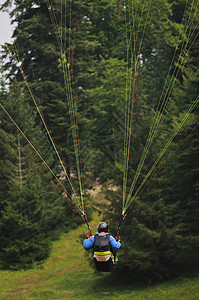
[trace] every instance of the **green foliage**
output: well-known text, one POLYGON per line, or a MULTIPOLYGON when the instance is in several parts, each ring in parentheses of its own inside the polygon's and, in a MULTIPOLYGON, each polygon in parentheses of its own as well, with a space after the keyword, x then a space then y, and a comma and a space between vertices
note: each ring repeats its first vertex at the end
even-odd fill
MULTIPOLYGON (((71 72, 74 82, 84 178, 87 188, 91 179, 99 177, 102 182, 110 181, 118 187, 117 193, 108 191, 106 195, 111 204, 103 209, 113 231, 117 227, 121 216, 124 163, 124 137, 129 125, 124 124, 127 117, 132 121, 132 133, 130 145, 128 179, 126 193, 128 193, 137 169, 155 113, 160 117, 164 111, 164 116, 144 164, 133 192, 137 189, 181 121, 190 106, 199 94, 198 52, 199 48, 197 43, 190 49, 189 41, 196 41, 198 33, 198 4, 193 5, 184 0, 144 1, 130 2, 127 7, 120 0, 98 1, 94 0, 69 2, 65 8, 63 1, 56 1, 56 13, 59 20, 59 27, 65 37, 62 41, 66 43, 67 55, 57 44, 56 31, 51 22, 45 0, 31 1, 14 1, 16 7, 11 14, 16 27, 14 34, 28 79, 39 101, 50 129, 69 172, 76 169, 75 157, 72 143, 71 128, 68 105, 70 96, 64 89, 64 76, 62 68, 62 59, 71 66, 71 72), (124 109, 129 101, 136 105, 125 116, 124 109), (165 98, 170 102, 165 110, 161 110, 165 98)), ((191 133, 192 128, 198 123, 197 110, 190 112, 191 122, 172 145, 170 154, 174 156, 144 190, 124 222, 122 230, 122 246, 118 270, 119 276, 125 272, 127 276, 140 279, 161 280, 180 273, 182 269, 197 266, 199 238, 197 198, 199 194, 198 167, 198 127, 191 133), (189 139, 180 147, 183 141, 190 134, 189 139)), ((42 260, 49 253, 49 242, 59 229, 59 225, 69 227, 78 225, 81 219, 69 206, 63 210, 63 199, 49 185, 46 178, 43 179, 32 170, 31 163, 22 157, 24 182, 19 184, 18 163, 18 154, 6 140, 5 136, 1 134, 0 150, 2 155, 0 162, 1 172, 0 177, 3 183, 0 188, 1 224, 2 239, 1 243, 3 250, 1 259, 5 267, 25 267, 33 262, 42 260), (27 234, 32 230, 27 243, 27 234), (13 253, 17 261, 12 261, 13 253)), ((10 59, 2 66, 7 72, 9 89, 2 83, 1 101, 33 143, 47 158, 47 162, 56 174, 61 170, 49 149, 43 128, 22 77, 6 47, 1 57, 10 59)), ((1 113, 1 128, 10 135, 16 144, 21 143, 21 147, 37 163, 39 163, 23 140, 17 137, 16 131, 6 117, 1 113)), ((92 212, 92 206, 89 201, 87 213, 92 212)), ((75 188, 79 188, 74 174, 75 188)), ((11 1, 6 1, 5 8, 11 1)), ((47 174, 42 165, 42 171, 47 174)))
MULTIPOLYGON (((8 116, 1 111, 0 119, 2 129, 0 133, 1 137, 0 142, 1 156, 0 163, 1 167, 0 206, 0 241, 0 264, 1 268, 10 268, 17 269, 30 267, 36 262, 41 262, 49 255, 50 251, 51 241, 61 233, 59 232, 67 227, 65 223, 66 218, 65 201, 49 181, 39 171, 47 175, 46 170, 38 158, 24 140, 13 124, 9 120, 8 116)), ((3 96, 1 99, 1 103, 6 111, 9 111, 9 116, 14 118, 18 125, 23 131, 37 150, 38 148, 41 155, 47 155, 46 161, 52 168, 53 164, 52 154, 48 149, 48 144, 39 127, 35 125, 35 120, 33 116, 30 117, 31 109, 24 94, 20 93, 20 87, 13 83, 9 92, 2 91, 3 96)))

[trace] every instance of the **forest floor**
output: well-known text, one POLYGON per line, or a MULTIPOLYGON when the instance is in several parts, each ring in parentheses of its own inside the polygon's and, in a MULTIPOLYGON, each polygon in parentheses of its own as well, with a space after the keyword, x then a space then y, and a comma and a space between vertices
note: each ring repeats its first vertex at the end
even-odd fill
MULTIPOLYGON (((0 271, 0 300, 33 300, 44 299, 48 300, 55 299, 65 299, 69 300, 84 299, 119 299, 123 300, 127 299, 144 300, 167 300, 165 299, 174 300, 195 300, 199 299, 199 275, 192 278, 186 278, 182 277, 172 281, 154 285, 142 285, 136 286, 136 284, 122 284, 115 277, 113 272, 109 274, 100 274, 96 273, 83 249, 82 244, 87 229, 82 225, 66 234, 62 235, 60 239, 54 242, 50 257, 47 260, 42 266, 26 271, 0 271)), ((90 223, 93 230, 100 221, 99 216, 95 215, 90 223)), ((100 195, 96 192, 96 198, 100 195)))

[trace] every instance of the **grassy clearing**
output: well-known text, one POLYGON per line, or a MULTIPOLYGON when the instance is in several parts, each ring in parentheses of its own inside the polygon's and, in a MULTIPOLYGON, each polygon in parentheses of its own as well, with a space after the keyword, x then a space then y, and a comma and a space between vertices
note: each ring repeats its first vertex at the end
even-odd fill
MULTIPOLYGON (((82 235, 85 234, 85 227, 81 226, 67 234, 62 236, 60 240, 54 243, 52 252, 49 258, 41 269, 37 268, 27 271, 0 271, 0 300, 47 299, 45 300, 57 299, 130 299, 141 300, 145 299, 158 300, 169 299, 174 300, 178 299, 195 300, 199 299, 199 276, 191 279, 182 278, 174 281, 153 286, 137 287, 134 285, 122 285, 114 281, 112 274, 104 274, 98 275, 89 265, 82 246, 82 235)), ((95 218, 95 222, 90 222, 93 229, 96 225, 99 220, 95 218)))

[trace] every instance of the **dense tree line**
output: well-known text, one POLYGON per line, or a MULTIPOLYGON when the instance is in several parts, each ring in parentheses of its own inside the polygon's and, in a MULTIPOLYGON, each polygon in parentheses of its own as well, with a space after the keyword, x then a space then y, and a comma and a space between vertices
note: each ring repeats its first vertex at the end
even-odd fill
MULTIPOLYGON (((134 115, 132 131, 127 189, 129 189, 143 150, 151 123, 163 91, 166 97, 171 97, 171 101, 146 160, 137 185, 142 182, 153 162, 191 104, 199 95, 198 56, 199 48, 197 42, 188 54, 189 58, 185 64, 181 61, 186 54, 180 51, 186 42, 197 40, 198 28, 197 12, 198 6, 186 5, 186 1, 150 1, 145 6, 142 1, 136 1, 136 6, 119 0, 95 1, 68 1, 67 7, 60 1, 15 1, 15 8, 11 13, 12 19, 16 27, 13 35, 31 86, 39 101, 52 134, 58 146, 69 173, 73 173, 76 165, 72 141, 69 108, 69 99, 64 87, 64 78, 62 56, 71 65, 77 104, 82 163, 84 176, 92 178, 100 177, 102 182, 113 181, 120 189, 115 193, 107 192, 107 196, 112 202, 105 210, 113 231, 117 228, 121 216, 123 163, 123 149, 125 125, 125 116, 124 112, 126 95, 130 95, 131 101, 135 100, 134 115), (54 27, 48 11, 52 6, 58 21, 58 27, 54 27), (63 49, 57 44, 58 30, 63 34, 61 39, 67 50, 63 53, 63 49), (191 36, 185 25, 190 23, 190 11, 192 18, 192 28, 196 28, 191 36), (168 94, 167 80, 176 87, 168 94), (139 70, 135 67, 139 57, 139 70)), ((198 264, 198 213, 197 202, 199 183, 197 178, 198 168, 198 131, 197 127, 164 168, 152 181, 132 208, 124 224, 122 235, 123 246, 120 252, 119 273, 126 269, 134 278, 150 277, 156 279, 167 278, 185 268, 198 264)), ((2 267, 23 267, 35 261, 41 260, 48 255, 50 240, 56 235, 59 228, 67 224, 70 207, 65 208, 63 197, 32 165, 8 140, 1 131, 1 165, 0 210, 1 254, 0 259, 2 267), (12 262, 13 253, 17 254, 12 262)), ((1 82, 1 102, 28 136, 32 143, 39 149, 56 174, 60 171, 59 165, 55 159, 49 145, 43 126, 36 113, 23 78, 7 48, 5 46, 2 53, 3 68, 6 72, 6 79, 1 82)), ((5 114, 1 111, 1 128, 32 158, 30 149, 13 127, 5 114)), ((198 121, 197 111, 191 124, 186 128, 176 144, 176 148, 198 121)), ((6 1, 3 7, 9 6, 12 1, 6 1)), ((74 213, 73 220, 78 217, 74 213)))

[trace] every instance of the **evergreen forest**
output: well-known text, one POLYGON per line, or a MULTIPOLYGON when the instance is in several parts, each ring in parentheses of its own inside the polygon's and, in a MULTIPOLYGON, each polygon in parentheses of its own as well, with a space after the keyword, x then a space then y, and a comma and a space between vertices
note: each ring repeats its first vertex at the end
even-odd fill
POLYGON ((12 41, 1 46, 0 63, 0 270, 28 269, 43 263, 50 253, 52 242, 58 239, 61 233, 66 233, 85 222, 85 239, 87 231, 93 233, 97 228, 90 228, 89 223, 97 212, 107 224, 111 234, 120 237, 122 246, 118 253, 119 262, 115 273, 123 279, 143 281, 160 281, 178 276, 186 272, 198 271, 199 263, 199 113, 199 0, 66 0, 4 0, 0 7, 2 11, 9 11, 11 21, 14 26, 12 41), (106 201, 94 201, 91 192, 100 181, 106 201))

